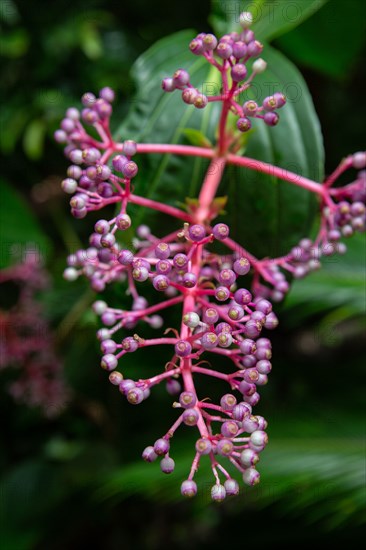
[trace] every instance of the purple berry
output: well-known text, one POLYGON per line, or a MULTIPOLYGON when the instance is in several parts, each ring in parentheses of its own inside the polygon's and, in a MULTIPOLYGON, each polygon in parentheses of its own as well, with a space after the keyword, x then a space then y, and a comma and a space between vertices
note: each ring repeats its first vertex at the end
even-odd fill
POLYGON ((211 492, 211 496, 212 500, 218 502, 222 502, 226 497, 226 491, 224 486, 220 484, 216 484, 212 487, 211 492))
POLYGON ((213 236, 214 234, 215 239, 219 240, 223 240, 227 238, 229 235, 229 228, 226 224, 222 223, 219 223, 214 226, 212 230, 213 236))
POLYGON ((181 253, 179 253, 174 256, 173 261, 174 266, 179 269, 185 269, 188 263, 188 258, 185 254, 181 253))
POLYGON ((218 339, 217 335, 213 332, 207 332, 202 336, 201 340, 201 344, 204 349, 209 350, 213 349, 216 347, 218 343, 218 339))
POLYGON ((246 337, 252 339, 256 339, 259 335, 261 331, 262 327, 261 323, 257 321, 254 320, 250 320, 245 324, 244 329, 244 333, 246 337))
POLYGON ((249 42, 247 50, 248 55, 249 55, 252 57, 258 57, 261 53, 263 50, 263 44, 256 40, 252 40, 254 41, 249 42))
POLYGON ((234 479, 227 479, 224 484, 224 486, 226 493, 227 496, 234 496, 239 494, 239 486, 238 482, 234 479))
POLYGON ((256 343, 251 339, 244 339, 244 340, 240 342, 239 346, 241 351, 244 355, 250 355, 255 353, 256 349, 256 343))
POLYGON ((259 459, 259 457, 257 453, 253 450, 248 448, 248 449, 243 450, 240 457, 240 460, 243 466, 247 468, 254 466, 258 463, 259 459))
POLYGON ((236 125, 239 131, 244 132, 250 131, 252 124, 249 118, 245 117, 242 117, 238 119, 236 125))
POLYGON ((112 372, 111 372, 109 376, 109 381, 114 385, 115 385, 119 386, 120 384, 123 380, 123 376, 120 372, 116 371, 112 372))
POLYGON ((229 287, 234 284, 236 280, 236 276, 235 272, 230 269, 222 269, 219 273, 218 279, 219 279, 220 284, 225 285, 229 287))
POLYGON ((101 367, 106 370, 110 371, 117 367, 118 361, 114 354, 109 353, 105 355, 104 355, 101 360, 101 367))
POLYGON ((274 112, 266 112, 264 115, 263 119, 265 123, 269 126, 275 126, 278 124, 279 118, 278 114, 274 112))
POLYGON ((197 95, 194 100, 193 103, 194 106, 199 109, 202 109, 206 107, 208 103, 208 99, 206 95, 202 94, 197 94, 197 95))
POLYGON ((194 224, 189 227, 188 233, 189 237, 192 241, 197 242, 201 241, 206 235, 206 231, 204 226, 199 224, 194 224))
POLYGON ((182 283, 185 288, 192 288, 196 285, 197 281, 197 278, 195 274, 191 272, 188 272, 184 274, 182 278, 182 283))
POLYGON ((167 392, 171 395, 176 395, 180 393, 181 391, 181 386, 178 381, 172 378, 168 380, 166 384, 166 388, 167 392))
POLYGON ((132 223, 131 220, 130 216, 127 214, 119 214, 116 218, 115 222, 118 229, 125 231, 126 230, 130 228, 132 223))
POLYGON ((182 89, 187 85, 189 84, 189 80, 190 80, 189 74, 186 70, 182 69, 179 69, 174 73, 173 78, 173 83, 175 87, 175 88, 182 89))
POLYGON ((251 414, 251 410, 250 406, 247 405, 247 403, 240 403, 236 405, 235 405, 232 411, 232 418, 235 420, 242 422, 244 418, 248 418, 251 414))
POLYGON ((134 352, 139 348, 138 343, 136 339, 130 336, 123 339, 121 343, 122 349, 126 351, 127 352, 134 352))
POLYGON ((250 486, 253 486, 259 483, 260 479, 260 475, 255 468, 249 468, 244 471, 243 475, 243 479, 244 483, 250 486))
POLYGON ((196 483, 192 480, 186 480, 182 483, 181 488, 181 494, 186 497, 190 498, 194 497, 197 493, 197 487, 196 483))
POLYGON ((275 99, 277 103, 277 108, 279 108, 283 107, 286 103, 287 102, 286 98, 284 94, 280 92, 276 92, 273 96, 275 99))
POLYGON ((100 98, 101 98, 107 102, 111 103, 113 102, 115 98, 115 94, 113 90, 109 87, 103 87, 99 92, 99 94, 100 98))
POLYGON ((258 110, 258 105, 255 101, 251 100, 247 101, 243 104, 243 111, 244 115, 249 116, 255 116, 258 110))
POLYGON ((223 439, 219 440, 216 446, 217 453, 222 456, 230 456, 233 451, 234 447, 233 442, 228 439, 223 439))
POLYGON ((144 392, 141 388, 135 387, 136 388, 132 388, 127 392, 126 397, 129 403, 135 405, 140 404, 144 399, 144 392))
POLYGON ((158 291, 164 291, 168 288, 169 284, 169 279, 164 275, 156 275, 153 280, 153 284, 154 288, 158 291))
POLYGON ((221 398, 220 403, 222 409, 228 411, 233 410, 237 403, 237 400, 235 396, 231 394, 226 394, 221 398))
POLYGON ((137 267, 132 270, 132 275, 133 279, 139 282, 143 282, 147 280, 149 277, 149 273, 148 269, 142 266, 143 267, 137 267))
POLYGON ((229 58, 233 53, 232 47, 227 43, 226 42, 222 42, 220 41, 215 51, 218 56, 220 58, 225 60, 229 58))
POLYGON ((274 314, 276 313, 271 312, 266 316, 266 320, 264 324, 264 326, 265 328, 270 330, 274 329, 278 326, 279 322, 277 316, 274 314))
POLYGON ((175 354, 180 357, 186 357, 191 353, 192 349, 192 347, 190 343, 184 340, 179 340, 175 345, 175 354))
POLYGON ((244 305, 248 305, 252 300, 252 295, 247 289, 241 288, 234 293, 234 299, 236 303, 243 306, 244 305))
POLYGON ((223 348, 226 348, 230 347, 233 342, 233 338, 231 334, 229 333, 222 332, 218 334, 218 345, 223 348))
POLYGON ((200 322, 200 318, 198 314, 194 312, 188 312, 184 314, 183 319, 183 323, 190 328, 194 329, 198 326, 200 322))
POLYGON ((217 46, 217 42, 218 44, 217 38, 212 34, 207 33, 202 39, 203 45, 205 51, 213 51, 217 46))
POLYGON ((247 52, 247 46, 244 42, 240 41, 236 41, 232 46, 233 54, 236 58, 236 59, 240 59, 246 56, 247 52))
POLYGON ((199 55, 203 53, 205 48, 204 47, 203 42, 201 39, 197 38, 193 40, 190 42, 189 47, 192 53, 196 54, 194 55, 199 55))
POLYGON ((175 467, 175 463, 173 459, 169 457, 164 457, 160 462, 160 467, 162 472, 168 474, 172 473, 173 472, 175 467))
POLYGON ((162 80, 162 84, 161 86, 164 92, 172 92, 176 89, 175 86, 173 79, 174 78, 167 77, 162 80))
POLYGON ((235 437, 239 430, 238 423, 232 420, 228 420, 223 423, 221 427, 221 434, 225 437, 226 437, 230 438, 235 437))
POLYGON ((168 440, 164 438, 159 438, 154 444, 154 449, 155 453, 159 456, 163 456, 168 452, 170 448, 170 444, 168 440))
POLYGON ((164 260, 170 257, 170 248, 168 244, 164 242, 160 242, 156 247, 154 253, 155 251, 155 256, 161 260, 164 260))
POLYGON ((212 449, 212 447, 211 442, 207 439, 201 438, 199 439, 198 439, 195 445, 196 451, 202 455, 206 455, 210 453, 212 449))
POLYGON ((209 324, 207 325, 212 325, 216 323, 217 322, 219 318, 219 314, 216 308, 213 307, 209 307, 203 311, 202 318, 203 322, 209 324))
POLYGON ((243 318, 243 317, 245 313, 242 307, 238 305, 234 304, 229 308, 227 313, 229 318, 234 321, 238 321, 243 318))
POLYGON ((155 268, 157 273, 164 275, 168 274, 171 271, 172 267, 171 263, 167 260, 159 260, 156 265, 155 268))
POLYGON ((134 381, 130 379, 124 379, 119 385, 119 390, 122 394, 127 395, 128 391, 129 391, 137 386, 136 385, 134 381))
POLYGON ((247 74, 247 69, 245 65, 240 63, 237 63, 232 67, 231 72, 231 76, 233 81, 235 82, 239 82, 245 79, 247 74))
POLYGON ((137 151, 137 145, 135 141, 131 140, 125 140, 123 144, 123 150, 124 154, 130 157, 135 155, 137 151))
POLYGON ((193 105, 199 93, 196 89, 192 88, 187 88, 182 91, 182 97, 183 101, 187 104, 193 105))
POLYGON ((134 257, 133 253, 129 250, 122 250, 118 255, 118 262, 125 266, 129 265, 133 262, 134 258, 134 257))
POLYGON ((264 99, 262 104, 264 109, 267 111, 273 111, 278 107, 276 98, 273 96, 269 96, 264 99))
POLYGON ((190 426, 194 426, 196 425, 198 421, 200 416, 197 410, 193 408, 187 408, 183 413, 183 421, 186 425, 190 426))
POLYGON ((230 296, 230 292, 228 288, 222 286, 215 288, 215 298, 219 301, 226 301, 230 296))
POLYGON ((247 274, 250 270, 250 264, 248 259, 244 257, 241 257, 234 262, 233 267, 234 270, 237 274, 242 276, 247 274))
POLYGON ((149 446, 145 448, 142 454, 142 458, 147 462, 152 462, 156 460, 158 455, 155 453, 154 448, 153 446, 149 446))
POLYGON ((194 407, 197 401, 197 400, 196 396, 191 392, 185 391, 181 393, 179 398, 179 402, 183 408, 190 408, 194 407))

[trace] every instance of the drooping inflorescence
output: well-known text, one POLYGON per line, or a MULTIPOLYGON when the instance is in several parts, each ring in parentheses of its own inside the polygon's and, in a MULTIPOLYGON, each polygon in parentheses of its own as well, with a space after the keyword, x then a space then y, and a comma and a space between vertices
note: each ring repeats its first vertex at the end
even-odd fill
MULTIPOLYGON (((214 480, 211 496, 216 502, 239 492, 239 485, 232 475, 233 467, 239 471, 245 484, 254 485, 261 479, 256 466, 268 439, 266 432, 267 421, 253 410, 260 398, 259 388, 265 384, 272 367, 272 351, 267 332, 277 327, 278 320, 271 303, 282 300, 290 286, 286 274, 299 278, 320 267, 320 256, 345 252, 345 244, 339 240, 365 228, 365 153, 350 155, 322 185, 298 176, 295 183, 319 195, 321 218, 319 234, 314 241, 305 238, 284 257, 258 259, 232 238, 227 224, 213 221, 220 211, 214 201, 223 170, 228 163, 245 166, 248 159, 230 153, 235 137, 225 128, 229 111, 237 115, 237 127, 241 132, 249 130, 254 117, 272 126, 278 123, 277 109, 285 104, 284 95, 277 93, 266 98, 260 106, 251 101, 239 104, 240 93, 249 87, 254 77, 266 67, 265 61, 258 57, 263 49, 250 28, 252 17, 246 12, 240 16, 242 31, 218 38, 211 34, 199 34, 189 46, 194 55, 201 55, 221 73, 222 90, 219 96, 205 97, 191 82, 187 71, 179 68, 171 78, 164 78, 162 86, 165 92, 180 90, 185 104, 201 109, 211 101, 222 102, 217 147, 189 147, 182 145, 136 143, 130 140, 119 143, 114 140, 109 127, 114 92, 109 88, 102 88, 97 99, 92 93, 83 94, 83 111, 70 108, 55 135, 57 142, 66 144, 65 153, 71 162, 61 188, 71 195, 71 212, 77 218, 83 218, 90 212, 115 204, 116 210, 113 216, 99 219, 95 224, 87 247, 70 255, 64 277, 71 282, 81 275, 88 277, 92 289, 99 294, 111 283, 124 283, 132 304, 128 310, 110 306, 102 299, 96 300, 92 308, 104 326, 97 332, 102 354, 101 367, 109 373, 109 380, 131 404, 138 405, 147 399, 153 386, 164 383, 169 394, 176 397, 172 404, 178 415, 170 429, 144 450, 142 456, 149 463, 159 458, 162 472, 169 474, 174 471, 174 460, 170 455, 172 438, 181 423, 198 430, 192 467, 181 487, 182 495, 190 497, 198 493, 194 477, 204 454, 210 459, 214 480), (207 157, 222 170, 208 170, 194 208, 185 210, 138 195, 130 184, 134 177, 138 189, 138 165, 132 157, 148 153, 164 153, 207 157), (130 354, 154 346, 166 346, 166 362, 159 371, 146 379, 124 377, 123 370, 130 354), (146 225, 138 226, 132 244, 123 237, 133 225, 129 212, 129 203, 152 209, 176 219, 176 229, 167 235, 157 235, 146 225), (198 396, 195 384, 196 376, 217 378, 222 381, 224 389, 220 401, 214 404, 207 393, 198 396), (333 188, 334 183, 347 168, 361 169, 356 181, 344 187, 333 188), (181 308, 181 323, 177 328, 164 327, 166 309, 181 308), (144 338, 143 322, 160 332, 156 338, 144 338), (85 125, 91 125, 100 137, 96 139, 86 131, 85 125), (148 301, 147 296, 156 296, 156 302, 148 301)), ((294 185, 291 174, 270 166, 273 172, 294 185)), ((256 160, 256 170, 268 173, 268 166, 256 160)))

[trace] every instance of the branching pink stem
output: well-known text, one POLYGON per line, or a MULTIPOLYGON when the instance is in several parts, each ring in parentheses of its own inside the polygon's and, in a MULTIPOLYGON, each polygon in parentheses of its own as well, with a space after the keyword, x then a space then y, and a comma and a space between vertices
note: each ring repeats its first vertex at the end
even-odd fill
POLYGON ((152 209, 157 210, 178 219, 191 223, 192 221, 192 216, 189 214, 179 209, 148 198, 142 197, 138 195, 130 194, 129 197, 129 202, 152 209))
POLYGON ((273 176, 306 189, 319 195, 323 198, 326 194, 327 190, 324 186, 298 174, 294 173, 283 168, 277 167, 262 161, 256 160, 246 157, 242 157, 232 154, 227 154, 227 162, 230 164, 237 165, 273 176))
POLYGON ((184 156, 195 156, 207 158, 212 158, 215 154, 213 149, 201 147, 185 145, 165 144, 137 144, 137 153, 175 154, 184 156))

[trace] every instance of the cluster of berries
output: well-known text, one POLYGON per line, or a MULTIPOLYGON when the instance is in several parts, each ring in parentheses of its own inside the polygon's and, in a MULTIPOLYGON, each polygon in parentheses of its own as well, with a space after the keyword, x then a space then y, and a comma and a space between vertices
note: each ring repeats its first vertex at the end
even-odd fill
POLYGON ((250 130, 252 126, 251 118, 262 119, 268 126, 276 126, 279 120, 279 116, 276 110, 284 106, 286 102, 285 96, 278 92, 265 98, 261 105, 251 99, 241 104, 236 99, 249 88, 255 76, 265 71, 267 66, 266 62, 258 56, 262 53, 263 45, 255 37, 254 31, 250 29, 253 19, 251 13, 243 12, 240 17, 242 29, 240 33, 234 32, 225 35, 218 39, 212 34, 200 33, 191 42, 189 46, 191 51, 195 55, 201 55, 220 72, 222 80, 222 89, 220 95, 207 96, 191 84, 189 73, 183 69, 178 69, 172 77, 163 78, 162 87, 165 92, 182 91, 182 98, 185 103, 201 109, 207 106, 209 102, 225 100, 229 101, 230 110, 238 116, 237 127, 242 133, 250 130), (252 63, 250 75, 248 75, 247 63, 254 58, 258 58, 252 63))
MULTIPOLYGON (((165 382, 168 394, 178 397, 172 406, 182 411, 168 432, 143 451, 143 458, 150 463, 160 457, 161 471, 171 473, 174 469, 174 461, 170 455, 170 441, 180 424, 197 427, 199 433, 191 469, 181 488, 182 495, 190 497, 198 493, 194 477, 203 454, 209 458, 215 482, 211 492, 212 500, 219 501, 238 492, 240 487, 220 461, 225 457, 241 474, 245 484, 254 485, 260 480, 256 465, 267 442, 266 420, 252 411, 260 398, 258 387, 265 384, 271 369, 271 342, 262 332, 276 328, 278 321, 270 302, 282 300, 289 288, 286 271, 299 278, 319 266, 319 256, 346 250, 340 238, 365 228, 365 153, 358 153, 348 158, 323 185, 303 180, 303 187, 319 194, 322 200, 321 228, 315 241, 304 239, 284 257, 258 260, 229 237, 229 227, 223 223, 211 224, 218 212, 214 200, 220 179, 208 170, 197 203, 197 208, 186 211, 134 194, 130 182, 138 174, 138 167, 132 158, 136 153, 166 153, 194 155, 210 158, 223 166, 234 159, 239 166, 244 159, 228 153, 234 141, 226 129, 227 116, 230 111, 237 116, 237 127, 242 133, 251 129, 251 118, 261 118, 269 127, 278 123, 277 110, 287 102, 280 92, 265 98, 261 105, 250 100, 240 104, 238 96, 249 88, 254 77, 266 69, 266 62, 259 57, 263 48, 251 29, 252 15, 245 11, 240 17, 242 32, 227 34, 218 40, 214 35, 201 33, 190 44, 191 53, 204 56, 222 75, 222 88, 217 96, 206 96, 193 86, 186 69, 178 69, 172 77, 163 79, 162 87, 165 92, 181 91, 184 102, 200 109, 212 101, 222 101, 222 112, 219 125, 218 147, 214 149, 164 144, 137 144, 130 140, 118 143, 113 140, 109 126, 114 94, 110 88, 102 88, 98 98, 89 93, 82 96, 84 110, 69 109, 55 134, 56 141, 66 144, 65 153, 72 163, 62 184, 64 191, 72 195, 70 203, 72 214, 81 219, 89 212, 115 203, 119 210, 113 218, 97 220, 87 248, 69 256, 64 276, 70 282, 82 274, 88 278, 94 291, 101 292, 111 282, 125 282, 133 303, 130 310, 110 307, 104 300, 97 300, 92 307, 104 325, 97 333, 102 353, 101 367, 109 373, 109 380, 132 405, 140 404, 149 397, 152 386, 165 382), (146 379, 125 378, 118 368, 122 356, 142 349, 160 345, 168 346, 170 355, 163 371, 146 379), (138 226, 133 244, 125 245, 123 233, 133 225, 126 209, 129 203, 151 208, 179 220, 179 229, 163 237, 154 236, 147 225, 138 226), (164 326, 164 310, 180 305, 182 309, 180 330, 170 329, 174 334, 146 339, 136 332, 139 323, 144 322, 158 330, 164 326), (210 402, 207 395, 198 397, 194 382, 196 374, 216 378, 228 384, 231 391, 240 393, 240 400, 232 393, 225 393, 218 404, 210 402), (361 170, 355 182, 343 188, 332 188, 332 184, 344 170, 352 166, 361 170), (152 305, 139 293, 143 283, 150 284, 161 299, 152 305), (222 360, 223 371, 209 365, 203 366, 205 356, 222 360), (91 125, 100 137, 100 141, 87 133, 82 122, 91 125), (251 290, 242 278, 249 274, 251 278, 251 290), (249 77, 247 63, 253 58, 258 58, 252 63, 249 77), (221 249, 226 246, 229 252, 224 256, 221 249)), ((268 173, 268 164, 258 162, 258 170, 268 173)))
POLYGON ((62 364, 55 351, 55 340, 42 306, 37 297, 38 292, 45 290, 49 284, 48 275, 40 261, 39 253, 26 249, 23 260, 10 267, 0 270, 0 284, 12 283, 20 290, 16 302, 8 309, 0 309, 0 370, 12 368, 15 375, 9 384, 9 392, 17 402, 22 403, 30 407, 39 407, 46 417, 54 417, 61 413, 69 400, 70 392, 63 377, 62 364))
POLYGON ((275 302, 282 301, 290 286, 283 271, 290 273, 296 279, 300 279, 321 267, 320 259, 338 254, 345 254, 348 246, 340 239, 350 237, 357 232, 364 232, 366 225, 366 168, 366 152, 360 152, 350 156, 347 163, 353 168, 359 170, 355 181, 347 185, 330 189, 322 208, 321 213, 320 229, 315 239, 304 238, 285 256, 270 262, 259 262, 258 268, 262 271, 263 279, 271 286, 266 286, 257 278, 253 286, 253 291, 275 302))
POLYGON ((249 290, 238 285, 238 281, 250 271, 250 264, 245 257, 220 256, 208 248, 216 241, 224 243, 230 231, 226 224, 220 223, 210 228, 200 224, 185 225, 183 229, 160 242, 145 225, 138 228, 138 235, 146 241, 140 241, 140 253, 134 254, 129 250, 113 250, 114 258, 111 268, 115 279, 123 273, 133 297, 133 303, 130 311, 110 307, 102 300, 95 301, 93 308, 105 326, 98 331, 102 354, 101 366, 109 373, 110 382, 117 387, 130 404, 137 405, 147 399, 153 386, 164 381, 170 395, 180 394, 179 401, 172 406, 185 409, 167 434, 145 450, 143 456, 149 463, 161 456, 161 470, 166 473, 172 473, 175 461, 169 456, 170 440, 179 425, 197 426, 201 435, 196 445, 196 453, 189 478, 182 485, 182 494, 192 497, 196 490, 193 477, 202 455, 209 455, 216 481, 211 493, 214 500, 223 500, 225 495, 236 494, 239 489, 237 483, 217 460, 217 456, 226 457, 242 474, 245 483, 252 485, 260 481, 255 465, 267 441, 265 432, 266 422, 262 417, 252 415, 252 409, 261 398, 256 388, 267 383, 267 377, 272 367, 270 360, 272 355, 270 340, 262 336, 262 330, 275 328, 279 322, 268 300, 253 297, 249 290), (153 345, 166 345, 172 348, 172 355, 163 372, 146 379, 125 379, 117 368, 121 358, 125 355, 153 345), (192 309, 183 311, 181 331, 173 337, 143 338, 137 333, 119 339, 113 336, 121 329, 133 330, 142 320, 157 329, 163 326, 163 318, 156 313, 186 301, 187 296, 191 297, 192 309), (242 400, 238 402, 233 394, 225 394, 218 406, 207 402, 205 395, 201 401, 193 391, 183 391, 178 378, 183 377, 188 364, 191 373, 216 377, 227 382, 232 389, 241 392, 242 400), (230 361, 235 369, 228 373, 201 367, 202 358, 205 351, 230 361), (164 300, 152 306, 137 291, 135 282, 151 281, 153 288, 164 296, 164 300), (218 480, 217 467, 227 480, 223 486, 218 480), (212 422, 222 423, 219 434, 212 427, 212 422))
MULTIPOLYGON (((130 191, 130 181, 137 175, 138 169, 137 164, 131 159, 137 153, 137 145, 133 140, 127 140, 119 145, 115 143, 111 135, 109 126, 112 109, 111 103, 114 99, 114 91, 107 87, 100 90, 98 99, 94 94, 87 92, 82 97, 82 102, 85 108, 81 112, 74 107, 67 109, 65 116, 54 136, 57 142, 67 144, 64 150, 65 156, 73 163, 68 167, 67 176, 61 184, 63 190, 72 196, 70 203, 72 215, 78 219, 84 218, 89 211, 100 209, 106 205, 121 201, 121 195, 125 194, 126 202, 130 191), (102 141, 98 141, 87 133, 82 122, 95 128, 102 141), (114 155, 110 167, 107 161, 114 155)), ((115 219, 112 234, 118 229, 125 230, 130 226, 131 222, 128 216, 124 216, 125 210, 125 204, 119 216, 115 219)), ((106 225, 101 224, 95 232, 104 236, 104 240, 113 238, 106 230, 106 225)))

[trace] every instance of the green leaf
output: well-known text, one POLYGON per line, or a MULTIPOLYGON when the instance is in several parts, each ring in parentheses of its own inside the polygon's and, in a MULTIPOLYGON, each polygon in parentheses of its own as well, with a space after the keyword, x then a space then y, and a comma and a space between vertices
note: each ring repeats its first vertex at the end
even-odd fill
POLYGON ((347 10, 347 14, 345 18, 344 2, 340 0, 332 0, 318 13, 317 17, 307 21, 294 32, 291 32, 280 38, 276 44, 295 61, 333 77, 341 79, 350 74, 350 69, 358 60, 365 43, 365 8, 362 2, 352 2, 352 8, 347 10), (335 36, 347 36, 347 46, 340 40, 334 40, 335 36), (313 39, 316 34, 316 40, 313 39))
POLYGON ((329 0, 296 0, 296 2, 288 2, 288 0, 253 0, 242 2, 238 2, 235 0, 212 0, 212 13, 210 21, 216 33, 220 35, 233 31, 237 31, 240 29, 239 22, 239 17, 240 13, 247 10, 252 13, 254 20, 252 28, 258 39, 268 41, 285 33, 295 28, 321 8, 329 0))
MULTIPOLYGON (((182 31, 159 41, 138 58, 132 69, 132 76, 136 84, 137 92, 128 115, 116 134, 124 139, 133 139, 139 142, 152 143, 178 143, 183 141, 183 131, 187 128, 195 130, 213 142, 219 116, 219 104, 211 103, 204 109, 200 111, 183 103, 179 92, 168 94, 161 91, 161 82, 164 77, 172 74, 179 66, 189 70, 193 84, 202 89, 206 94, 216 94, 219 89, 219 74, 204 59, 193 56, 189 50, 188 45, 195 35, 194 31, 182 31)), ((186 196, 196 197, 209 161, 203 159, 154 154, 145 156, 139 160, 139 177, 135 184, 135 193, 157 200, 162 200, 167 204, 176 205, 184 202, 186 196)), ((134 217, 136 226, 144 218, 144 223, 153 223, 157 218, 145 209, 139 207, 134 217)))
MULTIPOLYGON (((355 521, 361 513, 364 502, 363 453, 361 440, 301 438, 283 439, 271 440, 260 461, 261 484, 256 487, 244 489, 236 500, 235 509, 250 508, 254 503, 261 508, 275 504, 282 512, 293 517, 306 515, 314 520, 321 518, 332 526, 355 521), (340 497, 349 499, 350 506, 345 509, 339 509, 338 504, 340 497)), ((137 494, 155 500, 173 502, 181 499, 179 485, 189 472, 192 456, 182 449, 175 449, 176 465, 174 473, 163 478, 158 464, 134 463, 113 472, 107 476, 95 495, 97 500, 113 499, 122 500, 131 495, 137 494)), ((212 473, 204 456, 196 476, 199 492, 194 501, 197 505, 207 505, 210 501, 208 488, 212 485, 212 473)), ((231 470, 230 464, 228 468, 235 475, 235 469, 231 470)))
POLYGON ((32 161, 37 160, 41 158, 43 151, 43 146, 46 129, 46 125, 44 120, 39 119, 35 119, 30 122, 25 131, 23 137, 23 147, 26 154, 32 161))
POLYGON ((366 241, 364 235, 356 235, 347 242, 347 253, 343 256, 338 255, 322 258, 322 267, 318 272, 311 274, 304 280, 295 281, 286 300, 284 315, 292 327, 302 326, 309 317, 317 313, 333 310, 331 317, 326 317, 324 321, 330 329, 331 323, 337 324, 351 317, 364 316, 366 299, 365 283, 366 265, 366 241))
MULTIPOLYGON (((124 139, 134 139, 140 142, 181 143, 185 128, 193 129, 214 143, 221 105, 211 101, 206 108, 200 111, 183 103, 178 91, 168 94, 161 92, 161 79, 172 74, 177 67, 183 67, 190 72, 192 83, 199 88, 203 86, 206 93, 216 94, 220 86, 218 71, 201 58, 194 57, 188 50, 188 44, 193 35, 187 30, 161 40, 139 58, 133 68, 133 76, 136 83, 137 92, 131 111, 117 133, 124 139)), ((275 128, 269 128, 260 121, 255 121, 246 148, 247 156, 272 163, 305 176, 321 180, 323 175, 323 149, 319 123, 306 84, 297 70, 285 57, 267 45, 263 57, 268 61, 269 69, 256 80, 251 92, 247 96, 260 100, 277 89, 288 94, 289 101, 282 111, 280 124, 275 128)), ((276 254, 280 250, 286 251, 310 228, 313 212, 313 199, 308 192, 295 186, 255 172, 232 167, 228 168, 218 192, 222 196, 229 195, 228 204, 232 234, 259 256, 276 254)), ((205 159, 181 157, 170 155, 147 155, 139 161, 140 170, 135 189, 138 194, 173 205, 182 204, 187 196, 193 198, 198 195, 209 162, 205 159)), ((139 207, 133 214, 136 226, 144 219, 144 223, 161 226, 161 215, 156 216, 139 207)))
POLYGON ((8 266, 25 258, 26 254, 30 252, 38 254, 43 257, 47 255, 50 249, 50 241, 43 233, 38 223, 29 207, 20 195, 9 185, 1 179, 0 184, 0 243, 1 247, 0 264, 0 268, 8 266))
MULTIPOLYGON (((323 181, 324 152, 320 126, 308 88, 300 73, 288 59, 267 44, 262 55, 268 63, 267 71, 256 78, 253 87, 243 94, 242 101, 253 99, 259 102, 276 90, 283 92, 287 97, 287 103, 281 110, 279 124, 273 129, 258 121, 253 122, 254 129, 248 141, 245 152, 247 157, 261 160, 317 181, 323 181)), ((294 185, 268 175, 260 174, 255 171, 230 166, 218 192, 225 191, 229 196, 227 209, 233 233, 245 247, 259 257, 268 256, 274 257, 286 253, 298 240, 309 232, 315 211, 315 200, 311 193, 294 185)))
POLYGON ((207 138, 201 131, 193 128, 186 128, 182 130, 183 135, 185 136, 191 145, 203 147, 212 147, 212 143, 207 138))

